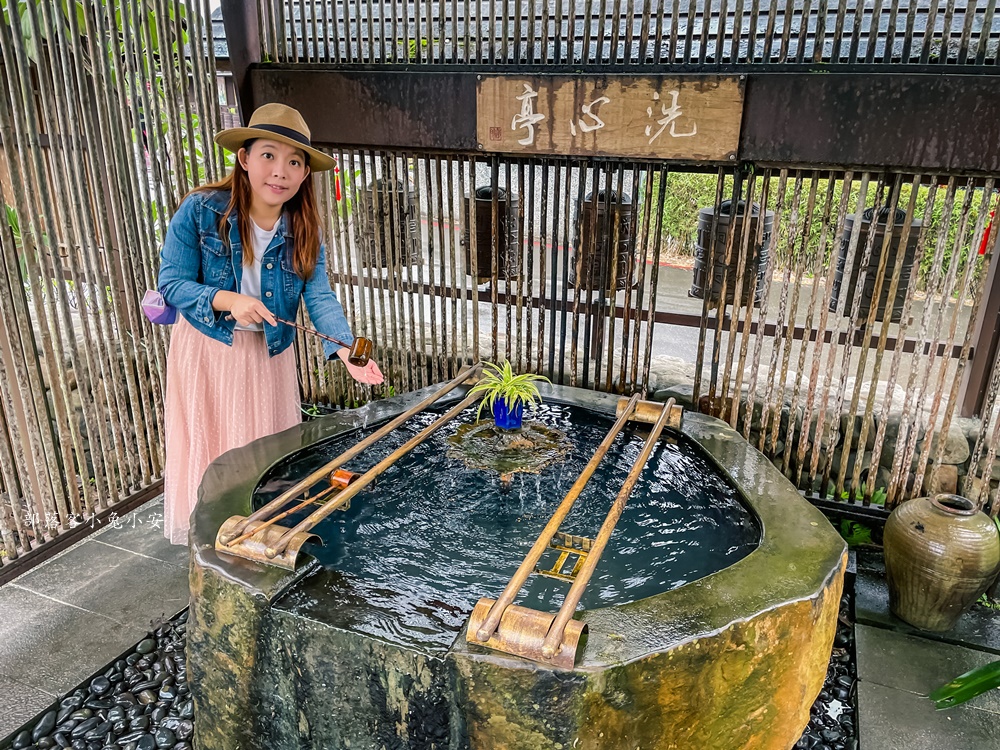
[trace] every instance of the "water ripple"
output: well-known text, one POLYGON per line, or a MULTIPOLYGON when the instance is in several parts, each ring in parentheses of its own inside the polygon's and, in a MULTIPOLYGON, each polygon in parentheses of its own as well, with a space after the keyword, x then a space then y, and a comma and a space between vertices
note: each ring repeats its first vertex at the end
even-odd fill
MULTIPOLYGON (((447 456, 447 439, 458 427, 451 423, 399 461, 353 499, 349 511, 335 513, 315 529, 327 542, 324 548, 306 548, 323 562, 325 572, 308 578, 277 604, 279 608, 431 653, 446 651, 480 596, 497 597, 610 426, 612 421, 571 406, 544 404, 530 417, 567 433, 574 446, 563 460, 537 475, 516 474, 509 488, 502 487, 497 475, 469 468, 447 456)), ((759 542, 759 527, 726 477, 715 471, 696 446, 685 440, 661 442, 646 465, 581 603, 589 609, 644 598, 714 573, 748 555, 759 542)), ((561 530, 593 538, 642 446, 642 433, 630 427, 614 443, 561 530)), ((377 427, 373 426, 311 447, 278 464, 255 494, 259 506, 276 496, 294 480, 324 464, 377 427)), ((433 421, 438 414, 422 413, 344 467, 362 473, 433 421)), ((519 605, 552 611, 560 605, 570 584, 533 575, 520 593, 519 605)), ((556 555, 550 551, 539 567, 553 566, 556 555)), ((472 420, 475 409, 469 409, 459 419, 472 420)))

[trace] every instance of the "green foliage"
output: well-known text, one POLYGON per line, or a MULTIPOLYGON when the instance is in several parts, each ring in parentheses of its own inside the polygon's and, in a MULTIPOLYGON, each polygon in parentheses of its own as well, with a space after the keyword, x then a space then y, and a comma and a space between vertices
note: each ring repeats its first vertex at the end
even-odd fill
MULTIPOLYGON (((880 487, 875 489, 874 493, 870 499, 870 504, 881 507, 885 505, 886 500, 888 496, 886 487, 880 487)), ((835 484, 831 478, 828 484, 826 496, 829 499, 833 499, 835 494, 835 484)), ((860 503, 864 503, 864 491, 855 491, 854 502, 860 503)), ((847 502, 851 501, 850 491, 845 489, 840 495, 840 501, 847 502)))
POLYGON ((16 246, 21 247, 22 237, 20 227, 20 223, 18 215, 15 209, 8 204, 5 204, 6 219, 13 236, 14 241, 16 246))
POLYGON ((479 420, 483 408, 487 407, 491 412, 496 401, 502 398, 511 409, 519 402, 529 406, 542 401, 535 381, 549 381, 546 377, 529 373, 515 375, 509 361, 505 360, 500 366, 486 361, 483 378, 470 389, 469 394, 480 393, 485 394, 477 411, 476 419, 479 420))
POLYGON ((300 406, 300 410, 308 419, 314 419, 330 412, 324 407, 318 404, 310 404, 307 406, 300 406))
POLYGON ((850 547, 872 543, 872 529, 866 525, 859 522, 847 519, 841 519, 839 530, 841 535, 850 547))
POLYGON ((881 487, 876 489, 871 499, 871 504, 884 507, 886 501, 888 496, 886 487, 881 487))
MULTIPOLYGON (((699 209, 714 205, 716 197, 716 174, 685 173, 677 172, 668 174, 665 182, 661 183, 660 174, 654 175, 651 186, 651 210, 654 214, 659 210, 660 192, 663 191, 663 210, 660 215, 661 245, 667 252, 677 255, 692 255, 694 251, 699 209)), ((732 180, 727 178, 726 183, 729 193, 724 193, 724 199, 732 192, 732 180)), ((644 212, 644 203, 640 203, 639 210, 644 212)), ((651 239, 655 230, 654 226, 651 230, 651 239)))
MULTIPOLYGON (((113 38, 98 46, 83 45, 84 51, 101 49, 124 70, 128 70, 127 59, 137 74, 132 84, 140 91, 150 83, 149 92, 159 104, 142 113, 145 128, 161 143, 165 169, 175 175, 185 174, 189 185, 205 183, 205 145, 202 141, 198 114, 191 112, 180 112, 180 122, 170 122, 167 101, 179 101, 192 73, 192 63, 184 53, 189 41, 186 6, 167 3, 162 6, 152 0, 133 0, 129 4, 109 0, 61 0, 54 6, 56 23, 60 23, 67 38, 75 30, 82 37, 87 33, 85 8, 100 8, 105 18, 110 18, 113 38), (164 69, 172 65, 175 69, 174 88, 169 88, 164 69), (148 31, 148 39, 135 24, 137 15, 148 31), (176 145, 170 130, 176 130, 181 152, 172 153, 176 145), (169 36, 161 39, 158 28, 163 25, 169 36), (158 124, 153 113, 158 110, 160 114, 158 124)), ((32 62, 39 63, 39 43, 32 35, 29 14, 29 6, 52 5, 51 0, 21 0, 16 4, 26 51, 32 62)), ((143 149, 142 135, 137 126, 131 130, 133 141, 143 149)), ((11 0, 3 0, 5 23, 10 23, 11 0)), ((48 39, 46 28, 41 24, 42 41, 47 44, 57 44, 58 38, 48 39)), ((84 60, 84 66, 93 73, 94 60, 84 60)), ((139 108, 143 104, 140 99, 131 105, 139 108)), ((113 78, 115 65, 108 65, 113 78)), ((161 174, 154 169, 156 179, 161 174)))
MULTIPOLYGON (((152 50, 158 53, 160 46, 158 35, 156 3, 151 0, 132 0, 127 4, 111 0, 60 0, 57 5, 50 0, 33 0, 43 41, 48 43, 47 31, 42 21, 40 6, 44 3, 51 7, 55 5, 56 22, 61 24, 66 35, 73 31, 73 20, 70 14, 75 14, 76 31, 82 36, 86 34, 86 22, 85 9, 96 4, 105 9, 105 13, 112 13, 118 37, 117 54, 122 55, 126 54, 124 22, 128 22, 130 29, 132 25, 131 9, 136 3, 140 4, 138 15, 144 16, 149 28, 152 50), (127 8, 129 15, 123 18, 123 7, 127 8)), ((186 8, 182 5, 175 6, 167 3, 164 22, 173 35, 177 16, 182 20, 180 39, 171 39, 169 50, 178 55, 188 42, 186 8)), ((31 60, 38 64, 38 41, 32 34, 28 0, 18 0, 16 7, 26 52, 31 60)), ((158 55, 153 54, 135 59, 140 70, 155 64, 158 55)), ((12 25, 10 12, 16 5, 9 0, 3 0, 3 18, 5 24, 12 25)), ((107 50, 109 55, 117 53, 114 45, 108 45, 107 50)))
POLYGON ((935 703, 935 708, 939 710, 951 708, 967 701, 992 689, 1000 687, 1000 659, 963 674, 940 687, 930 694, 929 698, 935 703))
MULTIPOLYGON (((12 235, 15 248, 18 252, 18 261, 21 277, 23 279, 28 279, 29 275, 28 270, 26 253, 22 252, 24 237, 21 226, 19 215, 14 207, 5 203, 5 211, 7 223, 12 235)), ((49 243, 47 234, 41 234, 41 241, 42 245, 48 247, 49 243)), ((26 286, 30 286, 30 282, 25 282, 26 286)))
POLYGON ((353 185, 360 179, 361 173, 361 169, 356 169, 352 171, 342 170, 339 175, 341 183, 341 201, 337 204, 336 209, 342 218, 346 219, 352 214, 354 207, 353 194, 353 185))
MULTIPOLYGON (((199 128, 200 124, 200 117, 195 112, 179 112, 180 121, 177 126, 180 138, 181 151, 178 158, 168 158, 170 168, 176 171, 177 166, 181 166, 189 181, 204 184, 206 180, 205 153, 199 128)), ((170 144, 170 124, 167 112, 161 108, 160 113, 161 144, 170 144)))
POLYGON ((408 43, 408 59, 411 61, 415 61, 417 57, 418 45, 420 49, 428 48, 429 40, 425 38, 420 38, 419 40, 415 39, 410 39, 408 43))
POLYGON ((990 599, 989 595, 985 593, 977 600, 977 604, 978 604, 989 609, 1000 611, 1000 602, 996 602, 990 599))

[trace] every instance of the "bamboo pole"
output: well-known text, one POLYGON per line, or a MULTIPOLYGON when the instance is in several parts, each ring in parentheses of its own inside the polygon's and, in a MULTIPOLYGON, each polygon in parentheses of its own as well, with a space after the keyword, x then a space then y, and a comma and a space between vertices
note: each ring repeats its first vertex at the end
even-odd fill
POLYGON ((365 450, 411 417, 425 409, 472 377, 478 374, 482 365, 477 365, 459 374, 442 388, 434 392, 363 440, 328 463, 301 480, 269 503, 251 514, 233 530, 231 539, 222 539, 223 543, 231 546, 236 543, 236 536, 242 533, 251 522, 261 520, 282 507, 298 494, 304 491, 365 450))
POLYGON ((480 398, 478 392, 469 395, 430 425, 401 446, 352 483, 335 498, 327 503, 282 536, 272 548, 268 548, 266 553, 268 557, 272 558, 283 553, 288 545, 297 534, 311 529, 336 510, 340 508, 394 464, 400 458, 405 455, 444 425, 480 398))
POLYGON ((485 619, 475 634, 478 640, 485 643, 492 637, 506 609, 513 601, 543 554, 548 548, 549 544, 615 440, 635 410, 639 399, 639 394, 634 394, 585 467, 541 532, 530 550, 501 594, 493 604, 485 619))
POLYGON ((561 645, 566 626, 574 614, 584 591, 594 571, 638 479, 670 416, 674 401, 671 397, 664 405, 660 415, 650 432, 639 456, 636 460, 597 535, 586 559, 567 595, 543 642, 542 649, 542 656, 550 659, 557 653, 561 645))

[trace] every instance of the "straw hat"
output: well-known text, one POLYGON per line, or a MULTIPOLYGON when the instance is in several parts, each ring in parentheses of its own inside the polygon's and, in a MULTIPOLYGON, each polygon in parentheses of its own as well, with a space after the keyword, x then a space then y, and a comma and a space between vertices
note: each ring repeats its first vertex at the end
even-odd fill
POLYGON ((295 109, 279 103, 271 103, 260 106, 253 114, 247 127, 225 129, 215 136, 214 141, 229 151, 236 152, 250 139, 264 138, 281 142, 301 149, 308 155, 310 169, 317 172, 332 169, 337 163, 335 159, 311 146, 310 137, 310 130, 299 112, 295 109))

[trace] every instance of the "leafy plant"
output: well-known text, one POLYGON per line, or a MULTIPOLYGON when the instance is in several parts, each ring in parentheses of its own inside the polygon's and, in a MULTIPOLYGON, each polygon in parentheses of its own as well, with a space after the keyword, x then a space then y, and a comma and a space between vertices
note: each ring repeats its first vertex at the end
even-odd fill
MULTIPOLYGON (((187 11, 183 5, 175 6, 168 3, 161 12, 152 0, 134 0, 135 7, 111 0, 73 0, 54 3, 49 0, 52 10, 54 23, 61 25, 63 32, 68 35, 75 30, 83 36, 86 29, 86 10, 100 8, 100 15, 106 13, 117 43, 105 45, 107 55, 118 55, 123 58, 128 52, 125 43, 125 25, 131 27, 133 19, 130 15, 134 12, 147 23, 151 46, 151 53, 145 56, 134 56, 137 68, 150 70, 158 66, 161 47, 156 15, 162 13, 170 35, 163 47, 163 51, 179 52, 189 43, 187 11), (179 37, 174 33, 175 24, 179 17, 181 28, 179 37)), ((11 12, 16 9, 27 54, 32 61, 39 63, 39 43, 31 34, 30 5, 36 6, 37 19, 42 20, 41 10, 37 9, 46 0, 5 0, 3 4, 3 22, 12 27, 11 12)), ((39 30, 44 43, 54 43, 48 37, 49 29, 43 25, 39 30)), ((84 60, 89 73, 93 70, 93 60, 84 60)))
MULTIPOLYGON (((870 499, 870 503, 875 506, 884 507, 888 494, 885 486, 876 488, 870 499)), ((827 498, 834 499, 835 487, 834 482, 830 480, 827 490, 827 498)), ((840 500, 844 502, 850 502, 851 498, 850 491, 846 489, 840 493, 840 500)), ((854 498, 855 502, 860 503, 864 501, 864 491, 856 491, 854 498)))
POLYGON ((20 229, 20 223, 18 215, 15 209, 8 204, 5 204, 6 219, 12 233, 15 245, 20 247, 22 237, 20 229))
POLYGON ((300 407, 301 412, 308 417, 313 418, 320 416, 323 412, 320 407, 316 404, 312 404, 306 407, 300 407))
MULTIPOLYGON (((419 40, 415 39, 410 39, 408 43, 408 58, 411 62, 416 60, 418 49, 427 49, 429 42, 428 38, 421 37, 419 40)), ((436 43, 437 39, 434 40, 436 43)))
POLYGON ((950 708, 965 702, 992 689, 1000 687, 1000 659, 960 675, 943 685, 930 694, 929 698, 935 703, 935 708, 939 710, 950 708))
POLYGON ((978 604, 989 609, 996 610, 1000 611, 1000 603, 995 602, 991 600, 988 594, 984 593, 977 601, 977 605, 978 604))
POLYGON ((840 533, 849 546, 853 547, 864 544, 870 544, 872 541, 872 529, 864 524, 846 518, 841 520, 840 527, 840 533))
POLYGON ((529 406, 542 401, 535 381, 549 381, 546 377, 529 373, 515 375, 509 361, 505 360, 502 365, 486 362, 484 373, 481 380, 472 387, 469 394, 480 393, 484 394, 476 416, 477 422, 484 407, 488 407, 491 412, 496 401, 502 398, 510 409, 514 408, 519 401, 529 406))
POLYGON ((342 197, 340 202, 336 204, 335 210, 339 211, 341 216, 346 219, 352 214, 354 207, 353 195, 354 193, 354 186, 360 179, 361 173, 361 169, 348 170, 343 168, 339 176, 341 183, 341 191, 342 197))
POLYGON ((418 44, 422 47, 427 47, 427 42, 424 38, 419 41, 415 39, 410 39, 408 46, 408 57, 411 61, 415 59, 417 54, 418 44))

